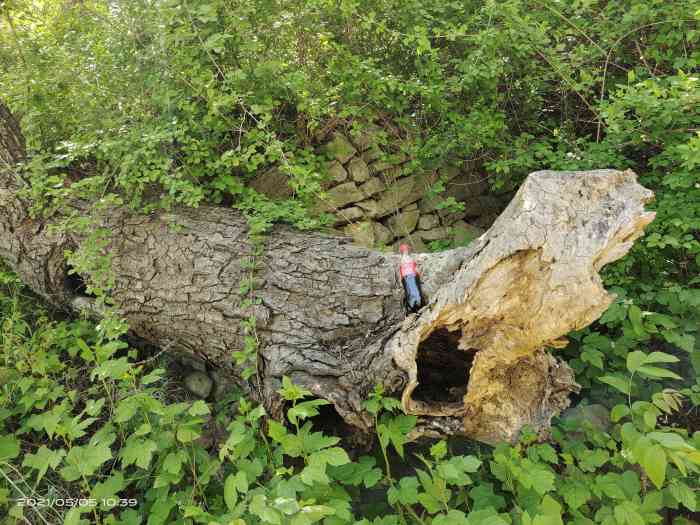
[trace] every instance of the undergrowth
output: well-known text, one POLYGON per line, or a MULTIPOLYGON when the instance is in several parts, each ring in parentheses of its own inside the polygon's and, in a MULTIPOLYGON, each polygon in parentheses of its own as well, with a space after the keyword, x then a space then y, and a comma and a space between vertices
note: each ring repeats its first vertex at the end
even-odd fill
MULTIPOLYGON (((166 375, 158 360, 145 358, 124 342, 120 330, 83 320, 59 320, 43 309, 11 272, 0 275, 0 379, 0 506, 6 514, 5 523, 126 524, 330 524, 468 524, 659 523, 670 509, 677 515, 696 510, 700 456, 700 433, 685 428, 681 414, 698 410, 699 385, 680 390, 667 387, 661 380, 680 378, 669 367, 679 360, 668 352, 632 350, 644 333, 653 332, 656 325, 650 318, 640 322, 632 306, 622 316, 613 306, 603 321, 622 317, 632 331, 606 353, 608 374, 597 379, 614 387, 606 392, 615 401, 608 423, 593 425, 584 418, 559 421, 549 443, 539 443, 526 428, 517 446, 480 447, 474 454, 459 454, 462 443, 441 441, 408 450, 406 437, 415 424, 415 417, 400 414, 398 401, 377 390, 366 401, 366 409, 376 417, 377 448, 352 460, 337 438, 315 430, 314 417, 327 401, 315 399, 285 378, 280 394, 289 404, 284 423, 267 419, 263 410, 235 392, 214 406, 199 400, 182 401, 164 394, 166 375)), ((592 332, 582 338, 586 346, 595 346, 592 332)))
MULTIPOLYGON (((446 162, 471 163, 500 192, 513 192, 533 169, 631 168, 656 195, 656 219, 626 257, 605 270, 604 280, 618 298, 598 322, 569 336, 571 343, 563 352, 581 385, 582 424, 572 417, 555 422, 551 441, 539 444, 526 429, 518 444, 475 448, 455 440, 409 446, 405 437, 416 421, 400 412, 396 401, 376 391, 365 403, 376 419, 376 449, 351 458, 337 436, 323 435, 314 419, 323 403, 286 380, 280 393, 289 404, 285 422, 269 421, 263 411, 235 392, 217 404, 179 399, 166 393, 171 382, 161 362, 127 346, 124 324, 110 316, 100 323, 64 318, 46 310, 8 270, 0 272, 0 519, 3 523, 130 524, 339 524, 512 525, 688 523, 696 515, 700 453, 700 352, 697 335, 700 318, 700 115, 698 1, 509 0, 453 2, 296 0, 282 4, 260 0, 7 1, 0 5, 0 96, 21 118, 30 158, 22 168, 23 194, 32 201, 34 214, 60 215, 71 198, 88 199, 99 208, 125 204, 141 211, 214 203, 243 210, 257 236, 279 221, 313 229, 326 221, 308 210, 322 195, 325 159, 316 148, 338 127, 357 138, 372 123, 383 128, 382 144, 411 158, 408 169, 432 169, 446 162), (246 185, 259 171, 275 166, 286 174, 295 198, 274 203, 246 185)), ((95 293, 108 303, 109 265, 91 218, 68 216, 64 228, 93 232, 84 245, 69 256, 95 293)), ((254 376, 257 340, 250 320, 246 345, 235 357, 254 376)), ((253 261, 241 295, 255 302, 253 261)))

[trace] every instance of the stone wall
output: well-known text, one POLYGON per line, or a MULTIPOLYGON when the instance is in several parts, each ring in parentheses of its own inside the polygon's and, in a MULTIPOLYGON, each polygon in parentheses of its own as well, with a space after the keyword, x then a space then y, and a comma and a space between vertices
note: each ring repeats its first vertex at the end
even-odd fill
MULTIPOLYGON (((336 218, 334 226, 336 230, 352 237, 359 244, 371 247, 396 249, 399 243, 410 243, 415 251, 428 251, 428 245, 434 241, 455 242, 462 245, 481 234, 495 219, 501 208, 500 201, 488 193, 488 185, 483 176, 475 171, 447 165, 430 172, 412 172, 407 168, 408 157, 382 150, 373 138, 373 133, 366 133, 355 139, 336 130, 319 150, 329 158, 323 196, 319 196, 317 211, 332 213, 336 218), (450 197, 464 204, 464 210, 457 212, 441 209, 440 204, 450 197), (435 189, 437 181, 444 183, 445 191, 436 194, 435 189)), ((282 198, 292 195, 282 175, 275 169, 257 176, 252 182, 252 187, 273 198, 282 198)))

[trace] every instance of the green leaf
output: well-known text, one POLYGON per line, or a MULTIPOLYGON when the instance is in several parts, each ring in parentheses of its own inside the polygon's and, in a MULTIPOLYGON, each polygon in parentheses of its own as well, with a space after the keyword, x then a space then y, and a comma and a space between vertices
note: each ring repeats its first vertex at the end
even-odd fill
POLYGON ((465 514, 461 511, 455 510, 448 510, 447 514, 441 514, 434 517, 432 521, 432 525, 471 525, 467 518, 465 514))
POLYGON ((343 465, 349 463, 350 459, 347 453, 343 448, 337 447, 332 447, 314 453, 311 460, 321 463, 337 466, 343 465))
POLYGON ((49 468, 53 470, 57 468, 63 458, 66 454, 64 449, 60 449, 53 451, 44 445, 43 444, 35 454, 27 454, 24 459, 22 466, 29 467, 38 470, 37 482, 41 480, 49 468))
POLYGON ((418 493, 419 483, 417 478, 413 476, 406 476, 401 478, 398 485, 389 488, 387 495, 389 504, 394 505, 399 502, 405 505, 412 505, 418 503, 418 493))
POLYGON ((631 305, 628 310, 628 314, 632 327, 634 331, 637 336, 642 337, 646 336, 646 332, 643 325, 642 320, 642 313, 639 307, 635 305, 631 305))
POLYGON ((153 370, 140 378, 140 384, 144 386, 152 384, 156 382, 160 381, 165 373, 165 369, 159 368, 153 370))
POLYGON ((644 352, 638 351, 633 351, 628 354, 627 359, 627 368, 631 373, 635 373, 639 368, 641 366, 646 363, 647 356, 644 352))
POLYGON ((627 499, 631 499, 636 498, 639 494, 641 490, 641 485, 640 481, 639 476, 636 472, 631 470, 628 470, 619 475, 619 482, 621 487, 626 495, 627 499))
POLYGON ((610 414, 610 418, 613 423, 617 423, 625 416, 629 415, 630 411, 629 406, 625 404, 617 404, 612 410, 610 414))
POLYGON ((645 365, 640 367, 637 371, 637 373, 650 377, 657 378, 670 378, 680 380, 683 378, 677 374, 673 372, 659 367, 649 366, 645 365))
POLYGON ((120 358, 106 361, 92 370, 90 377, 93 381, 96 377, 101 380, 106 379, 120 380, 125 378, 132 366, 128 357, 122 357, 120 358))
POLYGON ((553 473, 547 469, 536 467, 527 469, 522 473, 524 474, 518 478, 527 488, 532 487, 538 494, 543 495, 548 492, 554 490, 554 485, 555 477, 553 473))
POLYGON ((576 480, 565 480, 559 492, 568 506, 574 511, 589 501, 592 495, 586 484, 576 480))
POLYGON ((640 464, 644 469, 648 476, 657 488, 661 488, 665 480, 666 473, 667 459, 665 451, 660 445, 651 445, 644 450, 640 459, 640 464))
POLYGON ((65 460, 65 465, 60 472, 61 477, 67 481, 74 481, 84 477, 86 478, 94 475, 103 463, 112 458, 112 453, 109 447, 105 444, 95 444, 97 445, 75 446, 67 453, 65 460))
POLYGON ((697 509, 697 499, 694 491, 684 483, 678 479, 674 479, 669 486, 669 490, 673 498, 694 513, 697 509))
POLYGON ((560 504, 550 496, 545 495, 540 506, 540 511, 542 513, 537 515, 533 518, 532 525, 563 525, 562 516, 562 509, 560 504))
POLYGON ((473 501, 473 510, 479 510, 486 509, 490 507, 496 510, 499 510, 505 507, 506 502, 504 498, 494 492, 494 485, 491 483, 484 482, 480 483, 469 491, 469 495, 473 501))
POLYGON ((416 416, 410 415, 399 415, 382 418, 382 422, 377 426, 377 430, 381 445, 386 447, 389 442, 393 445, 400 457, 403 457, 404 452, 403 445, 408 441, 407 437, 409 433, 415 426, 417 420, 416 416))
POLYGON ((610 459, 609 453, 604 449, 600 448, 596 448, 583 455, 579 464, 581 469, 586 472, 592 472, 606 463, 610 459))
POLYGON ((315 399, 298 403, 298 404, 287 411, 287 417, 292 424, 296 425, 299 420, 304 420, 310 417, 316 416, 320 413, 317 407, 330 404, 329 401, 322 399, 315 399))
POLYGON ((176 502, 171 495, 170 497, 161 497, 156 499, 149 512, 147 525, 164 525, 167 521, 172 509, 176 506, 176 502))
POLYGON ((206 402, 202 400, 196 400, 192 405, 188 411, 189 415, 196 416, 206 415, 210 414, 210 409, 206 402))
POLYGON ((645 521, 638 511, 638 506, 631 502, 623 502, 623 503, 616 505, 614 509, 614 515, 618 524, 623 525, 644 525, 645 521))
POLYGON ((597 476, 595 482, 596 488, 608 497, 612 499, 621 500, 625 500, 629 497, 623 486, 622 477, 616 473, 609 473, 597 476))
POLYGON ((605 324, 613 323, 624 320, 626 316, 626 312, 622 304, 618 302, 613 302, 610 306, 598 321, 605 324))
POLYGON ((510 525, 510 520, 506 520, 495 512, 494 509, 485 509, 481 510, 476 510, 469 513, 467 520, 468 525, 510 525))
POLYGON ((117 494, 127 486, 122 473, 117 471, 104 481, 96 483, 92 489, 91 493, 91 497, 95 499, 99 502, 104 499, 114 498, 117 494))
POLYGON ((678 358, 670 354, 658 351, 654 351, 647 355, 644 364, 657 363, 673 363, 680 362, 678 358))
POLYGON ((312 392, 308 390, 298 386, 294 384, 288 376, 284 376, 282 381, 283 385, 282 388, 278 391, 285 400, 290 401, 296 401, 312 395, 312 392))
POLYGON ((275 525, 281 525, 281 514, 275 509, 270 507, 264 494, 257 494, 252 499, 249 508, 251 513, 257 516, 265 523, 269 523, 275 525))
POLYGON ((695 345, 695 336, 691 334, 687 333, 682 334, 675 330, 663 330, 662 333, 663 336, 666 341, 677 346, 682 349, 690 353, 694 351, 695 345))
POLYGON ((144 439, 131 437, 127 441, 126 445, 120 450, 121 461, 123 466, 134 464, 141 468, 146 469, 149 467, 153 454, 158 449, 156 442, 150 439, 144 439))
POLYGON ((199 428, 199 424, 196 422, 188 422, 179 426, 176 432, 177 440, 183 443, 189 443, 199 438, 201 434, 199 428))
POLYGON ((162 465, 162 470, 165 472, 176 475, 180 473, 182 466, 183 458, 179 452, 169 452, 165 458, 162 465))
POLYGON ((628 395, 630 386, 629 379, 622 377, 618 375, 607 375, 598 378, 598 380, 604 383, 608 384, 612 386, 621 392, 628 395))
POLYGON ((235 510, 238 498, 237 486, 235 476, 231 473, 226 479, 224 486, 224 500, 228 509, 232 512, 235 510))
POLYGON ((272 502, 272 506, 284 514, 291 515, 299 512, 300 508, 299 504, 296 499, 288 497, 278 497, 272 502))
POLYGON ((696 449, 678 434, 673 432, 652 432, 646 435, 647 437, 657 442, 666 448, 678 450, 692 451, 696 449))
POLYGON ((436 443, 430 448, 430 454, 434 459, 439 460, 443 458, 447 453, 447 444, 445 440, 441 440, 436 443))
POLYGON ((325 485, 331 482, 326 473, 326 466, 323 464, 315 463, 311 463, 303 469, 299 476, 302 482, 310 486, 317 484, 325 485))
POLYGON ((82 525, 83 522, 80 517, 81 511, 81 507, 72 507, 65 515, 63 521, 63 525, 82 525))
POLYGON ((6 462, 18 456, 20 451, 20 441, 11 435, 0 435, 0 462, 6 462))
POLYGON ((134 396, 128 397, 119 402, 116 409, 114 419, 115 423, 122 423, 130 420, 137 412, 139 408, 138 398, 134 396))
POLYGON ((318 522, 327 516, 331 516, 336 513, 336 510, 329 506, 325 505, 306 505, 301 508, 299 513, 293 518, 291 525, 310 525, 318 522))

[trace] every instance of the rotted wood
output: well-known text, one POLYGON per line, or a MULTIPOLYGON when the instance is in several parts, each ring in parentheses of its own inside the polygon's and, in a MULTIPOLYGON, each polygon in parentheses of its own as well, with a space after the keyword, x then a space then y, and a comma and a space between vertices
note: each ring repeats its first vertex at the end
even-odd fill
MULTIPOLYGON (((529 175, 507 208, 488 231, 466 248, 417 256, 426 306, 407 316, 397 272, 398 256, 353 246, 348 239, 277 226, 265 239, 263 254, 256 259, 255 279, 259 304, 245 308, 239 285, 250 276, 246 264, 254 254, 245 219, 234 210, 209 206, 143 215, 125 208, 113 209, 100 219, 108 229, 115 281, 112 298, 136 336, 170 351, 197 357, 231 378, 276 414, 281 406, 277 394, 283 375, 331 402, 340 417, 360 431, 370 431, 373 422, 361 405, 377 383, 389 394, 400 396, 404 412, 418 416, 417 436, 461 435, 488 443, 515 439, 525 424, 546 436, 552 417, 568 405, 568 395, 577 389, 572 370, 555 355, 565 333, 587 326, 603 313, 613 298, 603 287, 598 273, 604 265, 624 256, 655 215, 643 209, 654 195, 638 184, 632 171, 598 170, 575 172, 538 171, 529 175), (243 346, 242 320, 254 315, 260 342, 258 376, 245 382, 231 355, 243 346)), ((52 233, 47 220, 30 218, 17 192, 21 185, 14 166, 24 158, 24 146, 15 120, 0 103, 0 171, 0 254, 31 288, 55 304, 78 309, 90 307, 90 300, 72 286, 63 250, 77 248, 85 239, 77 235, 52 233)))

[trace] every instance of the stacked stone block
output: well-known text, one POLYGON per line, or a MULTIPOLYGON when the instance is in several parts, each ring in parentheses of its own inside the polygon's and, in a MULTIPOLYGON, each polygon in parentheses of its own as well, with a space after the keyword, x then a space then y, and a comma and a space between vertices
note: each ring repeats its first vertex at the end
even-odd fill
MULTIPOLYGON (((431 172, 410 172, 406 166, 408 158, 395 154, 386 155, 375 141, 371 131, 353 139, 337 130, 319 150, 330 159, 327 165, 323 196, 319 196, 317 211, 332 213, 336 218, 334 226, 336 230, 352 237, 356 243, 370 247, 395 249, 399 243, 409 242, 416 251, 427 251, 429 242, 438 241, 454 241, 462 245, 478 236, 492 223, 500 209, 499 201, 487 193, 488 186, 481 175, 451 166, 445 166, 431 172), (440 204, 450 197, 463 204, 465 210, 456 212, 440 204), (441 177, 447 190, 438 194, 433 190, 436 183, 441 177)), ((254 188, 274 198, 281 198, 287 183, 275 169, 257 176, 251 184, 254 188)))

